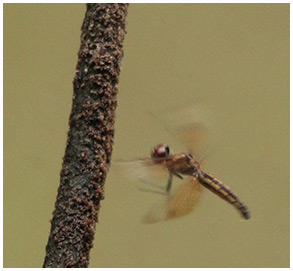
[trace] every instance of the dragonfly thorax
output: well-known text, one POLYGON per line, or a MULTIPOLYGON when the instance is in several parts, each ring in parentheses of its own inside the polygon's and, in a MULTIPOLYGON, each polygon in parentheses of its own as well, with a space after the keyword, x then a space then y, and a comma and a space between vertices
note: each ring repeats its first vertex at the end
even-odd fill
POLYGON ((166 164, 169 170, 173 173, 187 175, 193 176, 196 175, 200 167, 198 162, 196 161, 191 153, 187 152, 183 153, 177 154, 176 155, 169 157, 171 158, 166 161, 166 164))

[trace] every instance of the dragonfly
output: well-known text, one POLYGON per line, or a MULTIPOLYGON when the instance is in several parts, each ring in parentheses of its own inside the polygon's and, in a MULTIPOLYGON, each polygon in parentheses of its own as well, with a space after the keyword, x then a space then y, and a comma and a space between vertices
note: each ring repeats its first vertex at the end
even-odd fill
MULTIPOLYGON (((198 202, 202 191, 202 187, 204 187, 236 208, 242 217, 246 220, 250 219, 250 212, 248 208, 230 188, 214 177, 202 169, 200 160, 197 160, 191 151, 187 151, 180 153, 172 154, 167 144, 162 143, 155 146, 151 151, 151 156, 147 158, 142 158, 135 160, 126 162, 122 162, 123 167, 127 169, 132 175, 137 177, 140 181, 163 190, 168 197, 167 204, 164 209, 162 218, 153 220, 150 216, 145 222, 150 223, 181 217, 191 213, 198 202), (163 187, 157 183, 143 179, 156 176, 165 181, 163 187), (171 192, 175 176, 183 182, 173 194, 171 192)), ((184 134, 184 141, 188 149, 198 149, 197 143, 194 137, 199 137, 198 132, 198 125, 193 125, 192 129, 181 129, 182 135, 184 134)))

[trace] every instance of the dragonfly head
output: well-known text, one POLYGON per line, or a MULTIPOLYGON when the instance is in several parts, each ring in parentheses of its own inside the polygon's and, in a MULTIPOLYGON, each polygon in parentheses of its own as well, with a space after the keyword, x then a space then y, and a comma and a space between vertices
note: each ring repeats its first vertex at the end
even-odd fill
POLYGON ((165 158, 169 156, 170 152, 169 147, 167 144, 160 144, 156 145, 152 150, 151 153, 151 157, 155 159, 161 158, 165 158))

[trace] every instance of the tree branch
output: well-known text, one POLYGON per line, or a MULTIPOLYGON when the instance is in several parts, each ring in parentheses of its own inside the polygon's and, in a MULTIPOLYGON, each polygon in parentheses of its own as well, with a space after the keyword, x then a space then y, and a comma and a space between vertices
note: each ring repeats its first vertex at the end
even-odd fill
POLYGON ((125 26, 128 4, 87 4, 87 9, 82 27, 81 46, 79 51, 75 77, 73 82, 74 90, 72 109, 69 122, 69 128, 66 148, 60 178, 60 183, 51 226, 51 230, 46 250, 46 257, 43 267, 87 267, 89 263, 89 253, 93 243, 95 228, 98 217, 100 202, 104 197, 104 183, 108 171, 113 145, 115 111, 117 103, 118 81, 120 70, 120 63, 123 55, 122 46, 125 33, 125 26))

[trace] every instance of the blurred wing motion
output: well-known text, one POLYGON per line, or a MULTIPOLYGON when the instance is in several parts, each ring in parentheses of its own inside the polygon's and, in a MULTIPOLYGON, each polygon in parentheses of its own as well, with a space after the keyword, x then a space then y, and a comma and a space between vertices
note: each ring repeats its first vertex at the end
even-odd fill
POLYGON ((141 183, 147 185, 147 189, 140 189, 146 192, 150 192, 162 194, 166 197, 161 200, 165 199, 164 206, 156 206, 147 213, 143 220, 146 223, 154 223, 162 221, 181 217, 191 213, 199 199, 202 185, 238 209, 245 219, 250 219, 250 214, 248 208, 228 187, 201 169, 202 159, 198 159, 199 155, 202 151, 201 147, 207 138, 207 126, 202 124, 206 122, 206 115, 202 109, 198 110, 199 107, 186 107, 182 110, 171 110, 166 114, 159 114, 159 120, 164 120, 161 123, 173 136, 183 142, 187 151, 170 156, 168 144, 158 144, 152 149, 151 158, 140 159, 132 161, 124 161, 113 164, 114 168, 126 178, 130 180, 134 180, 137 184, 141 183), (189 175, 189 178, 185 179, 180 175, 189 175), (179 189, 174 189, 177 184, 179 189))
POLYGON ((181 138, 185 145, 186 149, 192 153, 197 157, 199 157, 199 155, 203 153, 203 149, 202 148, 207 145, 208 137, 208 133, 206 129, 202 124, 198 123, 196 124, 195 124, 179 128, 177 133, 181 138))
POLYGON ((200 185, 197 179, 193 177, 189 177, 188 180, 183 183, 179 188, 173 196, 172 194, 168 200, 167 209, 167 219, 171 219, 180 217, 188 214, 193 211, 193 210, 199 199, 202 190, 200 185))
POLYGON ((194 154, 196 158, 206 152, 206 148, 207 144, 210 140, 209 135, 212 135, 208 125, 210 122, 209 111, 201 106, 197 105, 191 105, 193 106, 188 106, 171 110, 170 109, 166 112, 160 112, 160 114, 153 114, 151 115, 160 117, 156 117, 159 121, 171 135, 184 145, 185 149, 189 151, 194 154))
POLYGON ((152 158, 143 158, 145 159, 140 159, 129 161, 120 161, 114 162, 111 166, 115 172, 128 181, 133 181, 136 185, 143 184, 147 185, 147 189, 141 189, 142 190, 148 192, 157 192, 152 190, 147 190, 151 187, 156 190, 160 190, 161 192, 165 193, 168 180, 170 176, 169 172, 164 163, 160 163, 158 164, 153 162, 152 158))
POLYGON ((202 189, 197 179, 193 177, 190 177, 186 180, 177 180, 183 182, 174 193, 167 197, 165 203, 164 201, 164 206, 160 206, 156 205, 147 213, 143 219, 142 223, 155 223, 184 216, 192 212, 195 206, 198 202, 201 194, 202 189))
POLYGON ((144 184, 144 187, 139 189, 145 192, 150 192, 164 195, 159 201, 143 218, 142 223, 154 223, 184 216, 192 212, 199 199, 202 189, 198 181, 195 177, 189 177, 183 180, 176 178, 178 177, 173 176, 173 187, 170 195, 166 191, 167 184, 170 174, 164 163, 157 164, 150 158, 146 158, 130 161, 126 161, 114 162, 112 166, 117 173, 128 180, 135 181, 136 184, 144 184))

